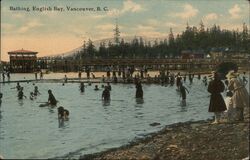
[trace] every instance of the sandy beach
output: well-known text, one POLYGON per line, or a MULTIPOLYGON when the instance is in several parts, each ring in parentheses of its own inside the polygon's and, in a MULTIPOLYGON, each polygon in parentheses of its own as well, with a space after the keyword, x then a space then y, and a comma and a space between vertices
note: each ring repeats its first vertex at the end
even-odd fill
POLYGON ((211 124, 212 120, 207 120, 203 121, 179 123, 167 126, 162 130, 160 132, 149 135, 142 139, 136 140, 125 146, 118 148, 112 149, 99 153, 82 156, 80 159, 85 160, 93 159, 97 160, 124 159, 141 159, 148 160, 146 159, 163 160, 232 160, 237 160, 248 159, 249 155, 249 119, 247 119, 243 122, 226 123, 216 124, 211 124))

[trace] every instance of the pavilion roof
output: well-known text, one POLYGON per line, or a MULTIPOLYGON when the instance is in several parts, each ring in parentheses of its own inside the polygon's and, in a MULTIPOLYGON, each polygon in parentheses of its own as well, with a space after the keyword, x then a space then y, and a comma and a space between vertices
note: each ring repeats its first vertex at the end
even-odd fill
POLYGON ((37 54, 38 52, 31 51, 22 49, 21 50, 17 50, 8 52, 8 54, 37 54))

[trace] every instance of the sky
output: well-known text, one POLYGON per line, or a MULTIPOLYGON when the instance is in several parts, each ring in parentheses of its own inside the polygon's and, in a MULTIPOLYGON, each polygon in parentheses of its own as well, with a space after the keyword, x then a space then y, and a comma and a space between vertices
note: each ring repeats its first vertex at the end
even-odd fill
POLYGON ((22 49, 34 51, 38 52, 38 57, 63 53, 70 51, 82 45, 84 40, 86 41, 90 38, 92 41, 108 38, 113 38, 114 33, 113 30, 117 21, 121 33, 121 37, 134 36, 144 36, 153 38, 162 37, 167 37, 171 27, 175 35, 185 30, 186 25, 198 27, 201 21, 204 23, 205 27, 210 27, 215 24, 220 25, 222 29, 238 30, 242 31, 242 25, 244 22, 249 26, 249 2, 245 0, 154 0, 77 0, 1 0, 1 59, 4 61, 9 61, 7 52, 22 49))

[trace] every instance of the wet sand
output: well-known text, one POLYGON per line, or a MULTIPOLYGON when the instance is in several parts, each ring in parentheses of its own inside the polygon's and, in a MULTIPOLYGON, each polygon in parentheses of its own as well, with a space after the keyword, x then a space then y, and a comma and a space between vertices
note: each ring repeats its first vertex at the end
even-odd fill
POLYGON ((249 118, 242 122, 227 123, 215 124, 211 124, 212 120, 207 120, 203 121, 179 123, 167 126, 162 130, 160 132, 149 135, 142 139, 136 140, 125 146, 108 150, 100 153, 85 155, 79 159, 86 160, 93 159, 97 160, 128 159, 141 159, 148 160, 146 159, 163 160, 235 160, 240 160, 245 158, 249 156, 249 118))

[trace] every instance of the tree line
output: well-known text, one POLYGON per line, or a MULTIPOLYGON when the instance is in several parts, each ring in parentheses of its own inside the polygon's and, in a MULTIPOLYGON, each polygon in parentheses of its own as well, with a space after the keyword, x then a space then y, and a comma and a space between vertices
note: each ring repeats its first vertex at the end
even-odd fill
MULTIPOLYGON (((110 40, 107 44, 101 41, 98 50, 94 45, 90 38, 88 42, 83 44, 81 51, 75 54, 75 59, 82 58, 164 58, 169 57, 174 58, 180 56, 182 50, 189 50, 194 51, 201 50, 205 53, 209 53, 212 49, 217 48, 222 48, 234 52, 238 52, 250 53, 250 41, 247 24, 243 23, 242 27, 242 31, 236 30, 231 30, 223 29, 218 25, 214 25, 209 28, 205 28, 202 20, 198 27, 194 26, 192 27, 187 24, 185 31, 174 36, 173 28, 170 28, 170 31, 167 37, 163 40, 159 40, 157 39, 153 42, 149 41, 145 41, 142 37, 136 37, 130 42, 125 42, 123 38, 115 37, 116 43, 112 43, 110 40)), ((113 35, 117 35, 116 33, 113 35)))

